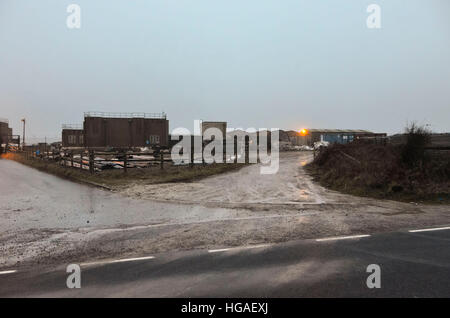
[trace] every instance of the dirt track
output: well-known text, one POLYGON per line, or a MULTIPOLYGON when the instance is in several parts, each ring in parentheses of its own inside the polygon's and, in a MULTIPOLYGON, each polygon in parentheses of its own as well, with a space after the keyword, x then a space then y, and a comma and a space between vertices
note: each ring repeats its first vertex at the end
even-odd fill
POLYGON ((137 184, 122 191, 125 195, 149 199, 166 200, 174 202, 205 203, 247 204, 291 204, 314 203, 325 203, 323 196, 327 194, 313 184, 310 179, 300 167, 308 162, 312 157, 312 153, 284 153, 280 159, 280 168, 277 174, 271 175, 260 174, 260 165, 252 165, 244 168, 237 172, 212 177, 191 183, 173 183, 158 185, 147 185, 137 184))
POLYGON ((0 160, 0 172, 2 176, 0 187, 0 268, 19 264, 76 262, 90 259, 148 254, 171 250, 233 246, 329 236, 380 232, 407 228, 450 224, 450 206, 428 206, 354 197, 327 190, 313 183, 301 167, 311 158, 311 153, 282 153, 279 173, 275 175, 260 175, 258 165, 246 167, 239 171, 212 177, 192 183, 165 184, 160 186, 136 184, 119 194, 69 182, 10 161, 0 160))

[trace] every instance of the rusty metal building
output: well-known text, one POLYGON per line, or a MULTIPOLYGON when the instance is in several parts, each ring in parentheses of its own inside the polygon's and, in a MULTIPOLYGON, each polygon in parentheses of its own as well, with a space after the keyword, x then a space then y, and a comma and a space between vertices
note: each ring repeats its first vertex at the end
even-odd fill
POLYGON ((2 140, 5 140, 7 137, 9 133, 8 130, 9 129, 8 122, 6 119, 0 119, 0 144, 6 143, 2 140))
POLYGON ((81 125, 68 125, 66 124, 62 126, 62 147, 67 148, 79 148, 84 147, 84 135, 83 126, 81 125))
POLYGON ((296 146, 301 146, 305 145, 312 146, 315 142, 324 141, 331 143, 337 143, 344 144, 352 142, 360 139, 367 138, 386 138, 387 134, 385 133, 376 133, 369 131, 365 130, 337 129, 307 129, 305 135, 300 134, 300 132, 294 131, 288 131, 289 139, 292 144, 296 146))
POLYGON ((13 136, 12 133, 12 128, 9 127, 9 121, 6 119, 4 119, 0 118, 0 144, 3 144, 10 143, 13 136))
POLYGON ((350 130, 336 129, 312 129, 308 130, 308 136, 310 136, 312 144, 318 141, 325 141, 331 143, 337 143, 344 144, 352 142, 357 140, 360 138, 365 138, 378 136, 379 137, 381 136, 386 137, 387 134, 383 133, 375 133, 370 131, 364 130, 354 130, 348 129, 350 130))
POLYGON ((84 124, 83 128, 84 138, 84 147, 91 148, 110 147, 119 148, 142 147, 168 147, 168 142, 169 128, 168 121, 164 113, 159 114, 139 113, 110 113, 88 112, 84 114, 84 124))

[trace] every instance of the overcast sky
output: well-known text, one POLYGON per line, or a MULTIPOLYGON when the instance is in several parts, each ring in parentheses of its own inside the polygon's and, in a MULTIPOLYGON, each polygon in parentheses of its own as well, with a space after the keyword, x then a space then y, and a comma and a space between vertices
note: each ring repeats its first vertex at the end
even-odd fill
POLYGON ((193 129, 193 119, 227 121, 229 127, 299 129, 303 127, 364 129, 391 133, 400 132, 407 122, 415 120, 439 132, 450 131, 450 0, 351 0, 347 1, 321 0, 76 0, 67 1, 59 0, 0 0, 0 117, 8 118, 16 134, 21 132, 21 118, 26 116, 28 132, 32 138, 59 138, 62 123, 82 123, 84 111, 139 112, 167 112, 171 129, 181 126, 193 129), (81 6, 81 29, 70 29, 66 26, 67 6, 75 2, 81 6), (381 29, 367 29, 367 6, 374 2, 381 6, 381 29))

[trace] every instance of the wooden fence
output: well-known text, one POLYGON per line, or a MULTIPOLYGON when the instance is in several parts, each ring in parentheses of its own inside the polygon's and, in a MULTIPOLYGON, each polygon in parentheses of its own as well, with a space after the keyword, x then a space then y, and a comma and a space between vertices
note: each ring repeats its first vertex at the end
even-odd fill
MULTIPOLYGON (((172 160, 170 150, 164 150, 152 152, 114 151, 79 149, 50 150, 46 147, 43 149, 37 146, 33 147, 28 146, 23 150, 10 151, 20 154, 29 160, 41 160, 55 162, 65 167, 86 170, 93 173, 111 169, 123 169, 124 173, 133 168, 147 168, 153 166, 159 166, 162 170, 168 164, 188 164, 192 169, 196 162, 206 166, 206 161, 203 155, 204 148, 208 143, 203 143, 201 150, 201 154, 196 154, 194 150, 194 144, 192 144, 191 149, 185 157, 185 161, 181 163, 176 163, 172 160)), ((233 147, 231 153, 227 153, 226 140, 223 144, 223 162, 246 163, 250 163, 251 160, 255 160, 255 157, 250 157, 249 139, 247 136, 241 146, 243 148, 238 151, 237 137, 235 137, 233 147), (239 155, 241 159, 238 160, 239 155)), ((256 158, 256 162, 260 161, 258 152, 256 158)), ((213 157, 216 153, 212 151, 213 157)))
POLYGON ((87 150, 72 150, 70 151, 52 151, 54 152, 26 151, 22 152, 26 159, 51 161, 56 162, 63 166, 78 169, 87 170, 92 173, 110 169, 122 169, 125 174, 128 169, 137 168, 141 168, 153 166, 158 166, 163 170, 165 163, 173 164, 168 151, 156 153, 128 152, 111 152, 87 150))
MULTIPOLYGON (((28 149, 19 153, 24 155, 26 159, 41 160, 56 162, 65 167, 87 170, 93 173, 111 169, 123 169, 123 173, 127 173, 128 169, 137 168, 147 168, 153 166, 159 166, 162 170, 166 164, 174 164, 169 150, 154 152, 109 151, 86 150, 82 149, 74 150, 69 150, 41 151, 38 149, 28 149)), ((190 153, 186 156, 186 160, 191 168, 197 163, 207 165, 204 156, 202 147, 202 154, 195 155, 193 144, 190 153)), ((226 154, 226 146, 224 142, 223 162, 238 162, 238 156, 237 143, 234 144, 233 154, 226 154)), ((249 149, 249 142, 247 138, 245 143, 241 157, 246 163, 250 162, 249 149)), ((257 159, 259 162, 259 155, 257 159)))

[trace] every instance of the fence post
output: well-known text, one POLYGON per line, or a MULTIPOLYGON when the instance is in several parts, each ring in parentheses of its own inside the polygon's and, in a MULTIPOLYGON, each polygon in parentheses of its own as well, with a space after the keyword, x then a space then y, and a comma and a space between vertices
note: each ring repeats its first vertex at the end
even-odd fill
POLYGON ((235 158, 234 159, 234 163, 237 163, 238 161, 238 140, 237 136, 234 136, 234 141, 233 139, 234 147, 234 154, 235 158))
POLYGON ((260 163, 261 162, 260 159, 260 146, 261 148, 260 141, 260 133, 259 131, 255 134, 257 134, 256 147, 256 163, 260 163))
POLYGON ((123 169, 124 169, 124 173, 127 173, 127 169, 128 165, 127 155, 125 151, 124 153, 124 162, 123 160, 124 164, 123 169))
POLYGON ((245 136, 245 163, 249 163, 250 162, 249 157, 249 136, 245 136))
POLYGON ((202 165, 205 166, 206 164, 206 162, 204 156, 204 148, 205 144, 203 140, 203 135, 202 137, 201 152, 202 152, 201 156, 202 160, 202 165))
MULTIPOLYGON (((81 151, 80 154, 80 169, 83 169, 83 157, 84 151, 81 151)), ((88 160, 90 160, 89 155, 88 156, 88 160)))
POLYGON ((195 148, 193 143, 191 142, 190 160, 190 168, 193 168, 194 166, 194 156, 195 148))
POLYGON ((74 167, 73 152, 70 152, 71 167, 74 167))
POLYGON ((160 154, 160 158, 161 162, 160 163, 161 169, 164 169, 164 155, 162 151, 160 154))
POLYGON ((94 154, 93 150, 90 150, 89 153, 89 170, 92 175, 94 172, 94 154))
POLYGON ((224 136, 222 149, 223 155, 223 163, 227 163, 227 143, 226 136, 224 136))

